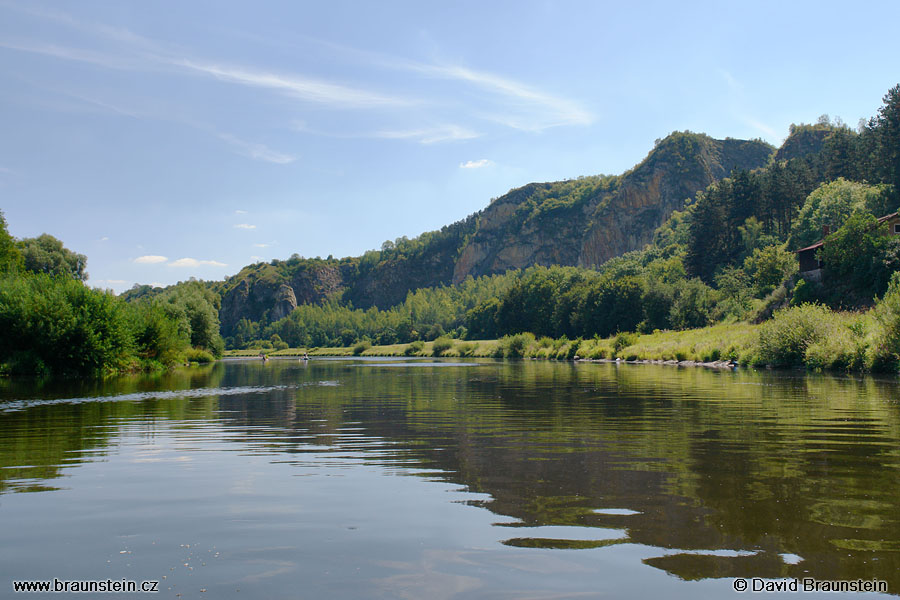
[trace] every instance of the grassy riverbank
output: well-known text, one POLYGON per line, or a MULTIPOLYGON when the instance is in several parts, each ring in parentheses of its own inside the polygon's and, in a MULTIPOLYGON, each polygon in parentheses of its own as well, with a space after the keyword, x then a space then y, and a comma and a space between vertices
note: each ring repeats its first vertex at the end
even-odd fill
MULTIPOLYGON (((889 293, 868 312, 836 312, 819 305, 805 304, 776 312, 773 318, 759 325, 737 322, 679 331, 656 331, 650 334, 620 333, 612 337, 581 340, 538 338, 528 332, 491 340, 462 340, 441 338, 428 342, 374 346, 364 340, 351 347, 313 348, 298 348, 267 352, 269 356, 351 356, 413 356, 527 358, 558 360, 597 360, 654 361, 688 363, 709 363, 732 361, 751 366, 800 367, 816 370, 867 372, 897 372, 900 355, 900 280, 893 282, 889 293)), ((227 351, 229 357, 258 357, 260 350, 227 351)))
MULTIPOLYGON (((682 331, 662 331, 644 335, 626 334, 605 338, 578 340, 538 338, 526 333, 493 340, 458 340, 443 338, 430 342, 376 346, 361 344, 351 347, 293 348, 266 352, 268 356, 302 356, 305 352, 312 356, 420 356, 467 357, 515 357, 570 360, 576 357, 584 359, 667 360, 707 362, 725 359, 739 359, 750 349, 757 338, 759 326, 743 323, 735 323, 682 331)), ((226 350, 225 357, 254 357, 259 355, 260 350, 226 350)))

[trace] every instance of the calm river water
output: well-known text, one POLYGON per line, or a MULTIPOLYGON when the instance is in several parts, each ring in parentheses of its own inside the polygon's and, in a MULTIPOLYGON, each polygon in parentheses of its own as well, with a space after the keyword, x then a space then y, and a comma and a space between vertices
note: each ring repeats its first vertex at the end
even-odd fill
POLYGON ((526 362, 319 359, 315 360, 228 361, 153 377, 131 377, 90 384, 0 383, 0 597, 44 597, 13 592, 13 580, 158 580, 160 594, 106 594, 110 598, 478 598, 732 598, 735 578, 885 580, 891 594, 900 593, 900 390, 898 381, 634 365, 526 362))

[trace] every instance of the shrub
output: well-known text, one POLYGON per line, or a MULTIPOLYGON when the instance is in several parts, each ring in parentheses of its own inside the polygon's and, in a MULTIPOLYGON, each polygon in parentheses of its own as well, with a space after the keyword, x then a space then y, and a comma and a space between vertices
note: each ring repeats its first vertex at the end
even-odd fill
POLYGON ((432 352, 433 356, 438 357, 442 356, 448 351, 453 348, 454 343, 451 339, 444 337, 436 339, 433 343, 432 348, 432 352))
POLYGON ((803 364, 809 347, 822 341, 832 327, 835 315, 824 306, 813 304, 804 304, 798 307, 791 307, 777 311, 771 320, 764 323, 759 332, 757 357, 761 362, 775 366, 795 366, 803 364))
POLYGON ((404 355, 409 356, 416 355, 423 351, 424 347, 424 342, 420 340, 412 341, 404 350, 404 355))
POLYGON ((189 348, 185 353, 185 358, 187 362, 204 364, 214 362, 214 357, 211 352, 201 348, 189 348))
POLYGON ((470 342, 466 342, 468 343, 463 343, 457 346, 457 350, 460 356, 465 357, 469 357, 473 356, 477 348, 477 344, 470 342))
POLYGON ((613 350, 617 353, 627 347, 636 344, 639 337, 637 333, 621 332, 615 336, 613 343, 613 350))
POLYGON ((534 343, 535 339, 534 335, 530 333, 521 333, 511 336, 505 336, 500 341, 499 347, 501 348, 505 357, 515 358, 524 356, 529 346, 534 343))
POLYGON ((367 350, 370 349, 372 345, 368 340, 362 340, 356 344, 353 348, 353 353, 356 357, 362 354, 367 350))

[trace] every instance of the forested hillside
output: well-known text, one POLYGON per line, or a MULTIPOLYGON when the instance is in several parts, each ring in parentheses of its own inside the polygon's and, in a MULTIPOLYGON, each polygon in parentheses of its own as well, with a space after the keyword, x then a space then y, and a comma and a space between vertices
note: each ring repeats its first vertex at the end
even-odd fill
POLYGON ((288 260, 250 265, 215 288, 222 298, 221 319, 223 335, 232 337, 243 319, 264 326, 288 315, 298 306, 334 303, 344 307, 387 309, 403 302, 409 292, 423 288, 462 283, 467 278, 541 265, 597 266, 609 258, 641 247, 651 240, 654 230, 698 191, 736 169, 752 169, 766 164, 775 149, 760 141, 716 140, 700 134, 677 132, 660 141, 644 161, 622 176, 593 176, 552 183, 534 183, 518 188, 495 200, 484 210, 438 231, 425 233, 413 239, 399 238, 359 257, 336 259, 306 259, 295 255, 288 260))
MULTIPOLYGON (((874 306, 879 297, 900 301, 900 238, 876 219, 900 208, 900 85, 887 92, 876 115, 854 130, 823 117, 815 125, 795 125, 778 151, 759 141, 718 140, 684 131, 660 140, 644 161, 625 174, 526 185, 492 201, 484 210, 438 231, 388 242, 360 257, 314 259, 298 257, 251 265, 223 281, 180 283, 165 289, 137 286, 119 298, 86 287, 86 257, 70 251, 50 235, 15 241, 0 218, 0 323, 3 333, 0 363, 8 372, 96 372, 161 366, 220 353, 223 343, 230 348, 271 348, 404 343, 450 336, 462 339, 491 338, 520 333, 574 339, 630 332, 693 328, 724 321, 765 321, 779 308, 811 301, 849 310, 874 306), (826 225, 828 234, 816 257, 825 265, 814 278, 799 278, 795 250, 821 240, 826 225)), ((838 326, 824 338, 857 348, 854 365, 895 365, 900 349, 883 340, 900 339, 900 303, 895 311, 882 303, 866 320, 838 326), (898 335, 885 333, 896 325, 898 335)))
POLYGON ((429 340, 446 333, 472 339, 526 332, 551 336, 588 337, 626 331, 691 328, 729 319, 765 319, 790 301, 821 301, 844 309, 871 305, 900 265, 897 239, 881 234, 873 220, 898 208, 900 86, 887 93, 879 113, 856 131, 823 117, 816 125, 796 125, 778 152, 756 142, 718 141, 694 134, 676 133, 661 141, 641 164, 622 176, 597 176, 550 184, 529 184, 493 201, 485 210, 444 230, 413 240, 398 240, 359 258, 323 261, 299 259, 249 267, 221 287, 230 344, 342 345, 365 339, 383 343, 429 340), (398 275, 404 269, 425 274, 422 264, 430 265, 437 287, 415 291, 386 311, 353 286, 391 283, 399 293, 414 286, 398 275), (833 231, 824 282, 798 281, 796 249, 821 238, 823 224, 833 231), (458 255, 452 271, 455 285, 446 286, 455 243, 458 255), (490 279, 468 277, 495 273, 490 279), (429 305, 428 313, 414 306, 429 305))

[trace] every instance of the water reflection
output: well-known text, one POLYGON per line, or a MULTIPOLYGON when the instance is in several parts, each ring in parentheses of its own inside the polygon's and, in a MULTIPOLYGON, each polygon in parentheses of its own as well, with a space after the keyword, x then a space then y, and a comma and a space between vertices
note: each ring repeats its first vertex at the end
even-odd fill
MULTIPOLYGON (((284 580, 317 570, 325 594, 336 596, 325 556, 331 546, 360 568, 359 577, 399 596, 430 593, 439 587, 465 595, 482 588, 517 589, 505 551, 554 561, 573 591, 592 588, 600 578, 615 578, 619 562, 693 581, 740 576, 886 579, 892 591, 900 590, 900 423, 896 381, 771 373, 726 372, 637 365, 466 362, 464 367, 451 363, 341 360, 300 362, 232 361, 155 377, 132 377, 97 383, 32 385, 6 381, 0 393, 0 493, 40 492, 41 504, 53 508, 55 495, 79 491, 83 477, 103 477, 112 485, 131 485, 145 494, 140 506, 172 521, 172 528, 191 531, 192 523, 167 510, 196 500, 221 517, 248 545, 230 550, 229 565, 242 564, 254 589, 283 593, 284 580), (468 540, 426 550, 392 541, 403 531, 436 530, 450 540, 468 540), (280 551, 270 541, 294 540, 281 530, 293 519, 306 524, 303 531, 324 555, 313 559, 307 546, 290 543, 280 551), (593 551, 617 556, 612 567, 597 564, 593 551), (442 486, 440 498, 422 490, 423 481, 442 486), (387 548, 396 555, 388 561, 347 557, 384 555, 387 548), (483 564, 507 565, 491 576, 483 564), (112 459, 127 455, 130 470, 112 459), (135 472, 148 480, 135 484, 135 472)), ((33 552, 43 552, 49 533, 38 528, 33 552)), ((658 594, 670 594, 673 579, 658 580, 658 594)), ((110 511, 126 511, 120 501, 103 499, 110 511)))

